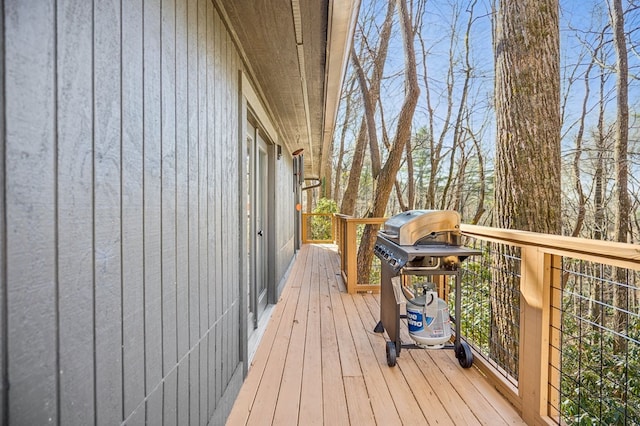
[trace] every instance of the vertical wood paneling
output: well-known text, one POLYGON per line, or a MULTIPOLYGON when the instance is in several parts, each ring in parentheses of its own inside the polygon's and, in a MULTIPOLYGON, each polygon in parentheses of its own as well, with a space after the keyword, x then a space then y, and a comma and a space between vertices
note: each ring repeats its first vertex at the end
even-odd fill
MULTIPOLYGON (((245 170, 241 163, 244 161, 244 145, 242 128, 244 124, 242 107, 240 79, 241 74, 240 70, 244 67, 240 58, 236 50, 235 55, 237 65, 234 69, 236 76, 235 92, 236 96, 235 107, 238 111, 235 117, 236 122, 234 127, 237 129, 235 145, 236 152, 237 178, 239 191, 236 198, 237 205, 236 209, 237 213, 235 226, 238 231, 239 235, 243 236, 244 223, 246 215, 245 209, 243 183, 245 170)), ((237 260, 236 267, 237 285, 235 289, 235 300, 237 300, 236 312, 234 316, 242 325, 242 318, 244 315, 241 292, 245 287, 244 282, 245 278, 242 272, 244 265, 244 258, 246 254, 246 247, 244 247, 240 239, 238 239, 236 249, 237 260)), ((239 363, 243 361, 242 351, 244 335, 241 324, 240 329, 236 329, 237 344, 236 351, 236 362, 239 363)))
POLYGON ((189 169, 188 156, 189 152, 188 125, 188 65, 187 61, 188 51, 188 43, 187 30, 188 19, 187 10, 188 4, 187 0, 178 0, 176 4, 176 153, 176 250, 177 332, 177 409, 177 424, 182 425, 188 424, 189 414, 189 367, 187 353, 189 346, 189 274, 188 252, 189 246, 189 224, 188 173, 189 169))
POLYGON ((59 361, 60 379, 60 423, 65 424, 92 424, 95 415, 94 396, 94 318, 93 299, 94 295, 93 216, 93 104, 91 95, 93 80, 93 7, 92 3, 82 0, 60 0, 57 5, 57 123, 58 221, 57 225, 58 243, 59 361))
POLYGON ((163 383, 161 382, 158 387, 152 390, 151 394, 147 396, 147 406, 146 410, 147 414, 147 425, 163 425, 163 414, 164 410, 163 405, 163 383))
MULTIPOLYGON (((144 171, 143 145, 144 141, 143 76, 143 0, 128 0, 122 2, 122 104, 123 119, 122 128, 122 206, 123 336, 123 372, 124 416, 128 418, 145 397, 144 297, 144 219, 143 215, 144 201, 143 187, 144 171)), ((145 409, 139 409, 134 418, 145 422, 145 409)))
POLYGON ((9 417, 14 424, 46 424, 50 419, 57 420, 56 339, 56 317, 55 178, 55 95, 54 72, 55 58, 54 7, 52 1, 30 2, 13 1, 5 5, 5 58, 6 174, 6 256, 8 351, 8 377, 11 384, 9 399, 9 417))
POLYGON ((210 360, 209 381, 210 385, 209 394, 210 401, 209 412, 209 416, 212 416, 215 411, 217 404, 220 399, 220 384, 223 367, 220 363, 222 350, 223 350, 221 342, 222 326, 222 321, 219 319, 211 329, 209 335, 209 352, 210 360))
POLYGON ((208 0, 198 0, 198 118, 199 132, 198 141, 199 173, 199 231, 198 235, 199 253, 199 280, 200 290, 199 294, 200 306, 199 332, 201 340, 199 344, 200 412, 199 424, 206 425, 208 418, 208 379, 209 375, 208 354, 208 343, 207 334, 209 326, 208 259, 208 202, 207 195, 208 187, 207 134, 207 121, 208 117, 207 110, 207 13, 208 0))
MULTIPOLYGON (((243 178, 242 169, 239 162, 242 157, 242 146, 240 126, 240 120, 241 114, 239 96, 240 91, 239 82, 239 75, 240 64, 237 52, 232 48, 233 62, 230 76, 233 82, 232 93, 232 100, 230 106, 232 121, 230 132, 232 136, 229 148, 233 165, 230 172, 237 180, 237 191, 232 191, 230 201, 233 206, 229 211, 232 219, 231 235, 242 235, 240 221, 243 216, 242 189, 240 183, 243 178)), ((230 254, 233 267, 232 289, 233 310, 231 319, 241 325, 239 295, 241 284, 240 269, 244 262, 239 261, 244 257, 241 253, 239 238, 232 238, 232 248, 230 254)), ((233 339, 230 345, 232 356, 231 365, 236 366, 240 364, 240 330, 239 326, 232 326, 233 339)))
MULTIPOLYGON (((215 355, 210 358, 215 374, 211 374, 210 381, 210 389, 216 401, 220 400, 224 370, 221 354, 223 349, 222 335, 223 321, 223 292, 226 285, 223 281, 223 272, 226 267, 224 258, 221 253, 220 244, 223 239, 221 228, 222 209, 218 207, 222 202, 221 197, 223 185, 217 184, 210 193, 213 211, 209 218, 214 231, 210 236, 210 247, 214 249, 213 262, 219 264, 214 266, 215 273, 211 278, 213 300, 210 301, 215 323, 209 324, 215 327, 210 341, 213 345, 211 349, 215 355)), ((209 100, 212 107, 210 115, 208 139, 211 155, 212 167, 211 171, 214 182, 220 182, 222 158, 226 156, 221 147, 221 131, 220 124, 223 99, 221 95, 224 89, 223 85, 217 84, 222 70, 222 54, 221 31, 218 13, 212 7, 209 16, 210 25, 209 38, 209 52, 210 64, 209 79, 211 83, 209 93, 209 100)), ((211 406, 210 415, 214 414, 211 406)))
MULTIPOLYGON (((224 265, 219 274, 217 308, 221 323, 218 344, 220 348, 217 352, 218 377, 216 381, 217 397, 221 397, 226 386, 228 373, 230 368, 227 362, 228 326, 227 303, 228 291, 231 286, 229 279, 230 262, 229 255, 230 244, 228 232, 231 223, 228 219, 230 206, 227 202, 228 186, 220 185, 217 198, 225 208, 218 211, 218 219, 219 223, 225 222, 226 226, 219 228, 218 238, 225 246, 225 251, 218 246, 217 255, 224 265)), ((230 162, 229 153, 225 151, 227 144, 227 128, 230 123, 228 112, 228 90, 231 79, 227 74, 228 66, 228 59, 226 33, 220 17, 217 12, 215 16, 216 34, 216 73, 217 103, 220 107, 216 109, 215 121, 216 125, 216 149, 218 153, 217 170, 216 177, 230 176, 227 172, 228 163, 230 162), (222 125, 223 120, 226 125, 222 125)))
POLYGON ((121 289, 122 283, 121 270, 121 229, 120 225, 121 209, 121 108, 120 44, 121 31, 120 0, 96 2, 94 12, 94 217, 95 333, 96 418, 98 424, 114 424, 123 420, 122 394, 122 342, 121 289))
POLYGON ((178 362, 185 356, 189 347, 189 331, 188 256, 189 213, 188 206, 188 170, 189 166, 188 159, 189 148, 188 129, 188 97, 187 81, 188 71, 187 56, 188 52, 187 35, 187 0, 179 0, 176 5, 176 224, 177 308, 177 356, 178 362))
POLYGON ((208 374, 209 374, 207 357, 208 353, 208 338, 207 335, 198 343, 199 353, 200 386, 200 420, 199 418, 200 425, 207 425, 209 417, 208 412, 208 374))
POLYGON ((188 262, 189 284, 189 332, 190 336, 189 373, 189 416, 191 425, 200 424, 200 386, 199 349, 197 345, 200 337, 200 262, 199 237, 199 124, 198 98, 199 94, 198 75, 198 65, 199 61, 198 52, 198 0, 188 0, 188 24, 187 28, 188 40, 187 56, 188 76, 188 86, 187 90, 188 106, 189 184, 189 210, 188 214, 189 240, 189 257, 188 262))
POLYGON ((164 412, 163 417, 163 426, 173 426, 177 425, 177 371, 178 371, 176 367, 165 376, 164 382, 163 403, 163 408, 164 412))
POLYGON ((0 364, 12 390, 0 386, 0 419, 19 424, 207 424, 213 414, 223 417, 237 386, 228 387, 240 360, 240 266, 238 233, 243 225, 245 195, 237 193, 245 176, 239 168, 245 145, 239 145, 239 55, 212 1, 206 0, 111 0, 96 2, 69 0, 25 5, 0 1, 4 13, 0 25, 0 54, 7 49, 0 73, 7 91, 0 93, 0 206, 3 212, 0 229, 0 277, 3 290, 0 294, 0 364))
POLYGON ((190 387, 189 386, 189 361, 187 356, 183 362, 179 364, 177 371, 177 377, 178 383, 177 387, 178 391, 177 422, 178 425, 189 425, 189 417, 190 413, 189 400, 190 399, 189 394, 190 387))
POLYGON ((198 189, 199 181, 198 120, 198 59, 198 0, 188 0, 188 84, 188 122, 189 166, 189 211, 188 216, 189 232, 189 314, 190 348, 194 347, 200 336, 199 327, 200 316, 199 305, 199 246, 198 242, 199 210, 199 193, 198 189))
POLYGON ((248 373, 248 338, 249 324, 248 311, 249 301, 247 290, 249 277, 248 270, 248 254, 249 248, 248 241, 247 216, 248 212, 247 197, 249 183, 247 177, 247 171, 249 166, 247 156, 247 147, 246 136, 248 131, 247 120, 248 115, 246 98, 241 94, 245 84, 241 74, 238 77, 239 98, 238 109, 239 140, 237 146, 239 163, 238 176, 238 199, 239 205, 238 209, 239 227, 239 252, 237 252, 239 265, 238 269, 239 273, 238 288, 239 294, 239 322, 240 326, 239 331, 240 341, 239 356, 243 363, 243 379, 248 373))
POLYGON ((215 126, 213 119, 215 112, 215 105, 214 92, 216 88, 214 82, 214 65, 213 56, 215 52, 214 38, 213 34, 215 29, 213 18, 214 14, 212 2, 207 2, 206 9, 207 28, 206 35, 206 56, 207 60, 206 77, 207 82, 206 91, 207 118, 206 135, 206 146, 208 185, 206 197, 207 207, 207 216, 208 276, 207 280, 209 321, 208 326, 208 386, 208 418, 212 415, 216 405, 217 396, 215 392, 215 379, 217 372, 215 360, 216 346, 215 335, 212 331, 218 319, 215 307, 217 286, 216 279, 218 263, 220 259, 216 257, 216 224, 215 220, 216 210, 215 195, 218 183, 215 179, 215 147, 213 142, 214 138, 215 126))
MULTIPOLYGON (((144 76, 144 101, 143 105, 144 125, 144 286, 145 312, 145 360, 146 370, 145 391, 148 397, 162 379, 162 310, 161 301, 161 241, 160 237, 161 229, 160 217, 161 207, 160 167, 161 163, 160 140, 161 136, 160 121, 160 0, 144 0, 144 76)), ((152 418, 150 416, 147 420, 151 423, 152 418)), ((152 413, 149 408, 146 413, 152 413)), ((160 395, 160 406, 162 400, 160 395)))
POLYGON ((146 410, 144 404, 140 406, 126 418, 124 424, 127 426, 146 426, 146 410))
MULTIPOLYGON (((161 142, 162 161, 161 166, 161 199, 162 209, 161 216, 162 238, 161 246, 162 250, 162 320, 163 342, 163 376, 167 375, 177 361, 176 318, 176 217, 175 207, 176 201, 175 127, 176 125, 175 114, 175 7, 174 0, 162 0, 161 11, 162 22, 161 27, 161 121, 162 125, 161 142)), ((170 384, 165 383, 165 392, 170 384)))
POLYGON ((207 192, 208 188, 207 153, 207 85, 207 41, 206 37, 207 31, 207 19, 206 10, 207 0, 198 0, 198 122, 199 126, 198 147, 199 173, 199 248, 200 260, 199 264, 200 274, 200 338, 205 337, 209 326, 208 293, 208 214, 207 192))
MULTIPOLYGON (((6 171, 5 166, 5 145, 6 141, 5 136, 5 96, 4 89, 0 91, 0 424, 8 424, 8 409, 7 405, 8 395, 7 382, 8 384, 7 369, 7 323, 6 319, 7 307, 6 289, 7 289, 6 275, 7 271, 6 258, 6 227, 5 182, 6 171)), ((0 58, 4 58, 5 51, 4 46, 4 12, 0 16, 0 37, 0 58)), ((0 84, 5 83, 4 59, 0 64, 0 84)), ((0 0, 0 10, 4 11, 4 0, 0 0)))
POLYGON ((200 367, 199 354, 200 356, 199 344, 197 344, 192 347, 189 356, 189 393, 190 397, 189 418, 189 425, 200 425, 200 367))
MULTIPOLYGON (((225 373, 223 385, 223 390, 226 388, 235 370, 235 365, 232 364, 233 342, 233 319, 231 315, 231 308, 233 293, 233 288, 237 285, 233 278, 234 265, 237 260, 234 254, 234 226, 236 213, 231 195, 231 186, 223 186, 223 193, 224 205, 228 206, 224 212, 226 225, 223 240, 227 248, 224 252, 226 268, 224 282, 225 289, 224 298, 225 306, 224 310, 226 319, 224 345, 224 357, 225 373)), ((234 176, 234 166, 235 151, 232 145, 235 132, 233 115, 235 115, 234 104, 232 100, 232 92, 234 88, 235 74, 233 68, 233 45, 231 39, 226 31, 221 31, 221 38, 225 40, 226 50, 226 57, 224 73, 228 82, 225 86, 225 104, 224 113, 227 125, 219 127, 223 133, 223 144, 221 148, 225 155, 223 176, 234 176)), ((222 28, 222 21, 219 22, 222 28)))

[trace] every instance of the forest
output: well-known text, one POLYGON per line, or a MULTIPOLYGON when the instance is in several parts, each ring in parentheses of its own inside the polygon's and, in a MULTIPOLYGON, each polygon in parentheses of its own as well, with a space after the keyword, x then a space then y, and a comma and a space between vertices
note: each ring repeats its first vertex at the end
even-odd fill
MULTIPOLYGON (((356 27, 331 152, 322 158, 321 190, 308 206, 358 217, 386 217, 408 209, 453 209, 459 211, 464 223, 635 244, 640 237, 640 4, 639 0, 529 0, 514 2, 494 0, 362 0, 356 27)), ((570 424, 639 424, 640 416, 633 407, 640 399, 637 355, 640 351, 640 323, 638 311, 637 270, 630 276, 617 268, 594 273, 598 266, 588 266, 581 276, 600 277, 580 294, 572 277, 567 280, 565 331, 568 337, 563 367, 568 371, 588 371, 581 383, 562 380, 562 422, 570 424), (583 304, 586 318, 605 318, 602 331, 582 325, 583 304), (626 339, 621 347, 620 314, 624 316, 626 339), (593 295, 606 294, 602 302, 594 303, 593 295), (570 336, 581 335, 579 342, 570 336), (613 282, 625 284, 606 287, 613 282)), ((503 252, 495 247, 489 265, 471 272, 485 281, 473 290, 490 300, 477 318, 486 330, 512 326, 498 323, 495 313, 504 309, 492 293, 497 271, 514 268, 502 259, 517 259, 517 252, 503 252)), ((358 256, 359 276, 368 276, 375 227, 364 228, 358 256)), ((491 337, 489 332, 481 343, 491 350, 491 337)))
MULTIPOLYGON (((414 49, 415 84, 418 92, 415 109, 410 118, 410 135, 403 147, 397 173, 393 174, 392 190, 383 213, 390 214, 413 208, 440 209, 452 208, 460 212, 465 223, 496 226, 495 195, 496 164, 495 53, 494 49, 496 4, 490 0, 412 0, 408 5, 414 49)), ((613 227, 618 208, 615 197, 617 184, 615 146, 616 142, 618 68, 609 5, 606 0, 560 0, 559 5, 559 138, 560 160, 558 174, 561 205, 561 234, 599 239, 614 239, 613 227)), ((342 97, 331 155, 325 161, 321 197, 335 200, 341 213, 362 217, 372 214, 381 171, 391 157, 396 138, 407 86, 402 34, 394 2, 371 0, 362 2, 342 97)), ((638 124, 640 81, 640 1, 623 1, 624 34, 627 56, 628 131, 626 153, 628 165, 629 227, 628 242, 637 241, 640 231, 640 131, 638 124)), ((538 139, 538 157, 544 154, 545 140, 538 139)))

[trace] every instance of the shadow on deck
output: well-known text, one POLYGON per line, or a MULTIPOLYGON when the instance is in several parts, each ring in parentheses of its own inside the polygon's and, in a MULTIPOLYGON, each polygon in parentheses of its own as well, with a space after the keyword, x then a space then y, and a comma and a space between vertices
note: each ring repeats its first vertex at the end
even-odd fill
POLYGON ((471 424, 524 424, 515 408, 495 390, 476 368, 462 369, 451 350, 403 350, 394 368, 387 367, 385 351, 385 336, 372 332, 379 318, 379 295, 365 294, 347 295, 340 275, 339 260, 335 245, 303 245, 250 367, 248 375, 227 421, 227 425, 282 424, 368 425, 421 424, 456 425, 471 424))

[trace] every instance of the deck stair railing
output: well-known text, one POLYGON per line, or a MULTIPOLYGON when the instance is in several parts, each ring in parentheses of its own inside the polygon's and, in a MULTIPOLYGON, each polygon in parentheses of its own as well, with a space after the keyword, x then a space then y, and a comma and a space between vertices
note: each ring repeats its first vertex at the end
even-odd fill
MULTIPOLYGON (((520 411, 527 424, 640 424, 640 245, 634 245, 462 224, 461 229, 467 246, 478 248, 484 253, 463 262, 463 306, 462 335, 473 347, 477 358, 474 364, 484 371, 487 377, 520 411), (510 301, 509 316, 514 320, 510 324, 497 317, 505 314, 505 301, 510 301)), ((335 214, 334 240, 340 254, 341 272, 350 293, 377 290, 378 284, 358 283, 356 262, 359 228, 369 223, 382 224, 385 218, 360 219, 335 214)))

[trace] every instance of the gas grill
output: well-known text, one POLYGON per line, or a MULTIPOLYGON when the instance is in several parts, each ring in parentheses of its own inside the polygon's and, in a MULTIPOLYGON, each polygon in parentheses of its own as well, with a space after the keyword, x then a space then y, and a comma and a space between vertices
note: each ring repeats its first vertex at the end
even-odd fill
MULTIPOLYGON (((456 211, 444 210, 411 210, 396 215, 388 219, 378 234, 374 252, 381 262, 380 320, 375 329, 376 333, 387 331, 389 339, 386 344, 387 362, 389 366, 394 366, 402 348, 415 348, 429 346, 430 338, 422 338, 417 333, 413 334, 411 326, 423 326, 435 317, 434 310, 422 312, 422 307, 433 302, 433 289, 427 291, 427 285, 434 285, 429 280, 436 278, 445 283, 454 280, 455 292, 455 336, 453 345, 435 345, 439 347, 453 348, 461 366, 468 369, 472 364, 473 356, 469 345, 461 340, 460 325, 461 288, 459 265, 469 256, 480 254, 479 251, 461 246, 460 217, 456 211), (408 324, 411 338, 418 344, 403 344, 400 335, 401 319, 408 317, 400 309, 408 303, 414 309, 418 306, 416 313, 407 306, 406 311, 409 315, 408 324), (416 281, 426 280, 428 284, 423 284, 424 294, 420 297, 408 287, 416 281)), ((437 334, 447 340, 450 335, 450 329, 448 309, 442 311, 446 317, 444 321, 444 334, 437 334)))

